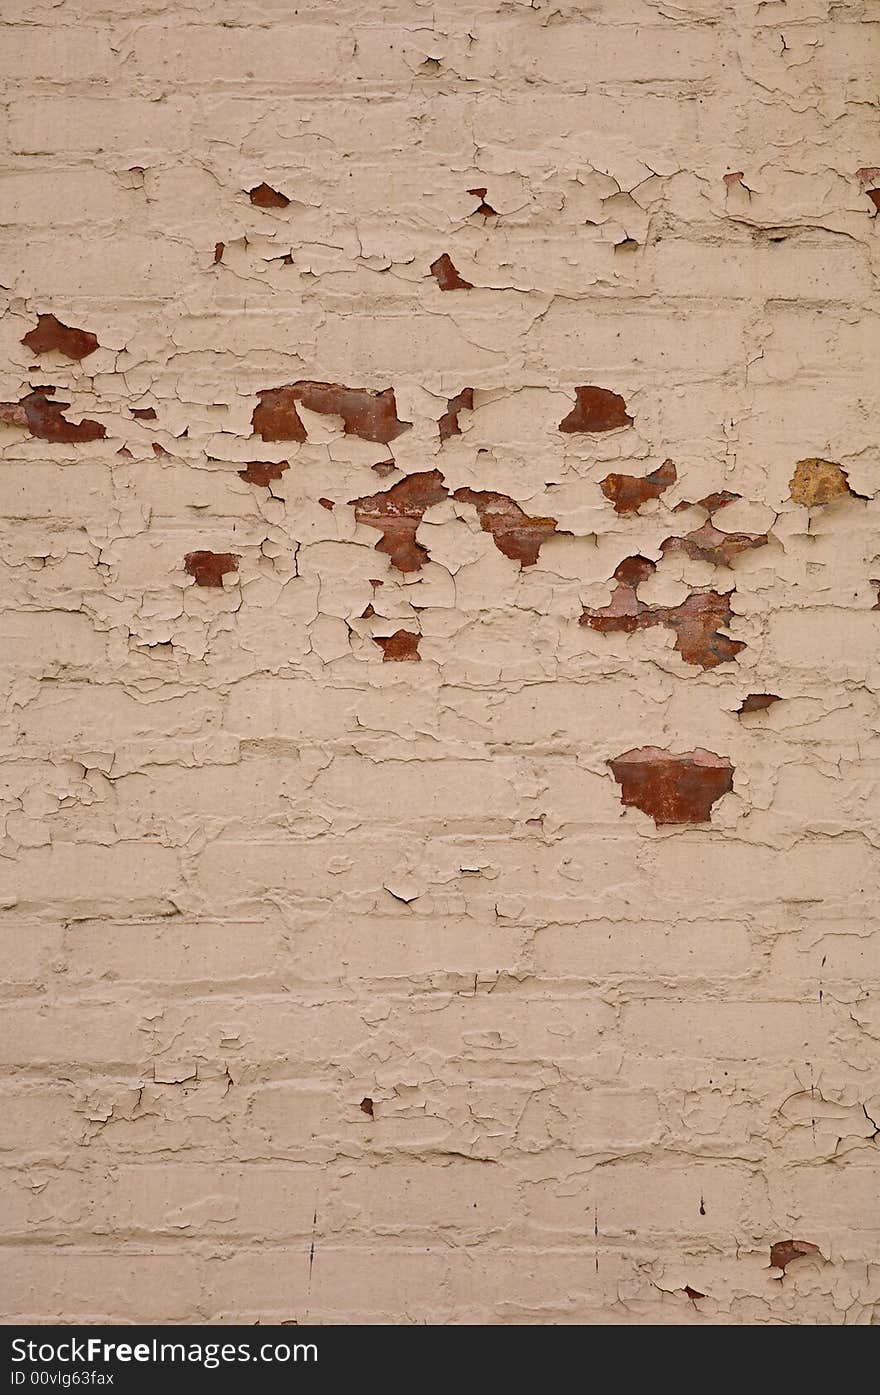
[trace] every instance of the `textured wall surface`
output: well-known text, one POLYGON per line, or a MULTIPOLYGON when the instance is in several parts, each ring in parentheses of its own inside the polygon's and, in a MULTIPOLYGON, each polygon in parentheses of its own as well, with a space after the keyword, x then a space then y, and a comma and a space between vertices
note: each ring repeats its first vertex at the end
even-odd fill
POLYGON ((6 0, 0 34, 3 95, 0 173, 0 478, 3 699, 2 979, 3 1313, 40 1320, 663 1324, 871 1324, 878 1309, 878 777, 878 167, 876 6, 827 0, 437 0, 32 0, 6 0))

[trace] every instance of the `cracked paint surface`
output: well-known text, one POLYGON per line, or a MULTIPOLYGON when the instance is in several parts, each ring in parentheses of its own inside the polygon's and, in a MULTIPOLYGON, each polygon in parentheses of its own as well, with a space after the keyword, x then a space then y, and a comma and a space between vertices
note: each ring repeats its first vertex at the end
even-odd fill
POLYGON ((7 1322, 876 1325, 880 1319, 877 1197, 880 715, 877 12, 861 0, 709 5, 705 0, 521 0, 240 3, 9 0, 0 23, 4 95, 0 208, 0 622, 5 729, 0 800, 2 1311, 7 1322))
POLYGON ((707 589, 692 592, 677 607, 651 605, 639 599, 638 588, 653 577, 658 567, 649 559, 636 555, 624 560, 614 571, 615 588, 609 605, 597 610, 585 609, 579 623, 600 632, 631 634, 636 630, 660 626, 668 627, 675 635, 674 646, 685 662, 709 669, 734 659, 746 644, 721 633, 721 629, 729 626, 733 617, 729 594, 707 589))

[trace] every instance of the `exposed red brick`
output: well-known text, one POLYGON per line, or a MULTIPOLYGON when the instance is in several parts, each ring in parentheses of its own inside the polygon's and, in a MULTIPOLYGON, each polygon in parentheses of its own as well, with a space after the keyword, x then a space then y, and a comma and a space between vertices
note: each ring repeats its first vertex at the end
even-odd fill
POLYGON ((744 171, 727 172, 723 177, 724 182, 729 188, 741 184, 744 178, 744 171))
POLYGON ((238 571, 240 558, 238 554, 226 553, 216 553, 212 551, 202 550, 188 553, 184 559, 184 570, 194 578, 197 585, 201 587, 222 587, 224 574, 238 571))
POLYGON ((693 507, 700 507, 710 514, 714 513, 729 504, 738 500, 743 496, 730 491, 722 490, 710 494, 697 501, 682 501, 674 507, 673 512, 681 512, 693 507))
POLYGON ((486 201, 487 187, 478 187, 467 190, 467 192, 480 200, 478 207, 473 212, 485 216, 498 216, 497 211, 486 201))
POLYGON ((260 391, 258 395, 260 400, 252 415, 252 425, 254 432, 267 442, 284 441, 304 442, 308 437, 296 409, 297 396, 294 387, 281 387, 260 391))
POLYGON ((422 635, 404 629, 400 629, 388 637, 373 637, 375 643, 383 649, 383 662, 393 661, 398 662, 421 662, 421 657, 418 652, 418 646, 422 635))
POLYGON ((289 467, 289 462, 284 460, 279 462, 259 461, 252 461, 248 463, 245 469, 238 471, 239 477, 244 481, 265 488, 269 488, 272 481, 280 479, 282 475, 289 467))
POLYGON ((335 507, 335 502, 325 497, 320 497, 318 500, 319 505, 328 511, 332 511, 335 507))
POLYGON ((583 432, 597 433, 610 431, 631 425, 633 418, 627 414, 624 398, 610 390, 590 385, 576 388, 576 406, 559 424, 559 430, 566 433, 583 432))
POLYGON ((772 1267, 780 1269, 784 1272, 788 1264, 801 1257, 815 1255, 822 1258, 821 1252, 818 1246, 810 1242, 794 1239, 789 1239, 775 1242, 770 1248, 770 1262, 772 1267))
POLYGON ((28 429, 29 425, 27 414, 23 403, 0 402, 0 421, 8 425, 17 426, 28 429))
POLYGON ((584 609, 579 623, 603 633, 630 633, 653 624, 660 623, 656 617, 659 607, 653 608, 638 598, 637 592, 638 586, 649 579, 656 570, 656 564, 641 555, 634 555, 623 560, 613 572, 615 584, 609 604, 601 609, 584 609))
POLYGON ((634 556, 624 560, 614 572, 615 586, 609 605, 598 610, 584 609, 579 623, 603 633, 630 633, 655 626, 665 626, 675 633, 675 648, 686 662, 707 669, 732 660, 745 644, 720 633, 721 628, 728 628, 732 618, 730 594, 710 590, 693 591, 678 607, 653 606, 639 600, 638 587, 656 571, 655 563, 641 556, 634 556))
POLYGON ((372 464, 371 469, 381 477, 386 477, 397 470, 396 463, 392 460, 380 462, 372 464))
POLYGON ((215 244, 214 253, 214 264, 217 264, 221 262, 225 249, 225 243, 221 241, 215 244))
POLYGON ((733 767, 728 759, 701 749, 678 754, 649 746, 627 752, 608 762, 620 787, 623 805, 636 807, 654 819, 656 825, 670 824, 701 823, 709 821, 712 805, 733 787, 733 767))
POLYGON ((444 253, 431 264, 430 271, 437 281, 441 291, 451 291, 472 289, 474 285, 461 277, 448 254, 444 253))
POLYGON ((687 1297, 694 1303, 698 1300, 705 1298, 706 1295, 689 1285, 685 1285, 683 1290, 687 1297))
POLYGON ((603 494, 613 504, 615 511, 619 514, 635 513, 646 502, 657 498, 677 480, 676 465, 670 460, 665 460, 662 465, 647 475, 642 477, 619 473, 610 473, 600 483, 603 494))
POLYGON ((432 470, 409 475, 385 491, 349 501, 354 508, 357 521, 380 531, 382 536, 375 549, 390 557, 393 566, 403 572, 417 571, 428 558, 428 550, 416 542, 416 533, 426 510, 446 498, 448 494, 440 471, 432 470))
POLYGON ((739 714, 744 714, 764 710, 780 700, 778 695, 762 693, 753 693, 746 696, 737 710, 739 714))
POLYGON ((868 197, 872 202, 875 208, 875 210, 880 211, 880 188, 873 188, 866 191, 868 197))
POLYGON ((369 1097, 364 1097, 359 1106, 362 1112, 363 1112, 370 1117, 374 1117, 374 1101, 369 1097))
POLYGON ((520 563, 521 567, 534 565, 537 561, 541 545, 557 530, 557 519, 528 516, 510 496, 490 491, 475 491, 469 488, 460 488, 451 496, 457 501, 472 504, 476 509, 482 530, 491 534, 496 547, 506 556, 520 563))
POLYGON ((71 403, 52 400, 50 395, 55 393, 55 387, 44 386, 35 389, 17 403, 0 403, 0 420, 10 424, 26 427, 34 437, 55 443, 80 443, 103 439, 107 429, 101 423, 85 418, 78 425, 67 421, 62 413, 71 403))
POLYGON ((154 442, 151 445, 151 449, 156 457, 165 457, 169 455, 169 452, 160 443, 154 442))
POLYGON ((93 333, 67 326, 57 319, 54 314, 39 314, 37 326, 22 338, 21 343, 32 350, 37 355, 51 351, 58 351, 68 358, 79 361, 91 354, 99 347, 98 339, 93 333))
POLYGON ((380 391, 347 387, 339 384, 302 380, 289 386, 265 390, 259 393, 260 402, 252 416, 253 429, 267 441, 289 440, 302 441, 307 439, 306 432, 296 409, 296 403, 315 413, 342 417, 345 433, 378 443, 387 444, 411 427, 411 423, 401 421, 397 416, 394 391, 390 388, 380 391))
POLYGON ((720 633, 721 628, 729 627, 733 615, 730 603, 730 593, 720 593, 709 589, 692 592, 679 606, 668 609, 662 622, 673 630, 676 636, 675 646, 685 662, 708 669, 733 660, 746 644, 720 633))
POLYGON ((672 536, 664 540, 660 545, 662 553, 681 551, 694 560, 704 561, 716 566, 728 565, 735 557, 748 550, 764 546, 768 543, 768 534, 738 533, 725 533, 714 525, 712 515, 722 508, 739 499, 740 495, 726 491, 719 491, 692 504, 684 502, 676 506, 675 512, 692 507, 702 507, 709 515, 706 521, 699 527, 683 537, 672 536))
POLYGON ((131 416, 138 420, 156 420, 157 414, 153 407, 145 408, 131 408, 131 416))
POLYGON ((459 413, 463 410, 473 410, 474 402, 474 389, 465 387, 461 392, 452 398, 447 400, 447 411, 441 415, 438 421, 439 434, 441 443, 453 436, 461 433, 459 422, 459 413))
POLYGON ((252 205, 264 209, 272 208, 283 209, 289 206, 290 199, 264 182, 262 182, 248 191, 250 201, 252 205))

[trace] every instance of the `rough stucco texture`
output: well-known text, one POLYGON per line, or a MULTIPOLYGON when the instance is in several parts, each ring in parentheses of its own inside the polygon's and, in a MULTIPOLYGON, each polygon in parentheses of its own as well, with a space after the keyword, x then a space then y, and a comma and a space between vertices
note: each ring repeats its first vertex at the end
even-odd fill
POLYGON ((219 1, 6 0, 0 41, 4 87, 0 187, 3 754, 2 947, 5 994, 1 1098, 4 1314, 42 1320, 845 1325, 877 1322, 878 942, 878 316, 878 24, 874 5, 813 0, 718 5, 711 0, 219 1))

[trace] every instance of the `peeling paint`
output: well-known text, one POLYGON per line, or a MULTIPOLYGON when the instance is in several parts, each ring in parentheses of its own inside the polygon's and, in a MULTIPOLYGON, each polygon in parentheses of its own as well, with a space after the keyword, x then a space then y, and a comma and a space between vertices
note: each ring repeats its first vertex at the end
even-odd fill
POLYGON ((495 545, 502 554, 520 563, 521 568, 534 565, 537 561, 541 546, 557 529, 557 519, 530 516, 509 496, 490 491, 476 491, 469 488, 459 488, 452 496, 456 501, 473 505, 479 518, 481 529, 491 535, 495 545))
POLYGON ((733 767, 728 759, 700 749, 684 753, 674 753, 655 747, 646 746, 626 753, 608 762, 616 779, 621 786, 621 801, 626 806, 633 806, 651 817, 658 826, 665 824, 704 823, 709 821, 712 807, 721 797, 732 789, 733 767))
POLYGON ((431 264, 430 270, 442 291, 466 290, 473 289, 473 284, 461 277, 448 254, 444 253, 431 264))
POLYGON ((55 443, 74 444, 100 440, 106 436, 106 427, 98 422, 85 417, 78 423, 71 423, 63 414, 70 407, 70 403, 54 399, 55 387, 42 386, 29 393, 17 403, 8 402, 0 403, 0 421, 12 425, 24 427, 36 438, 55 443))
POLYGON ((280 480, 285 471, 289 470, 289 462, 285 460, 276 462, 264 461, 252 461, 248 463, 245 469, 238 471, 239 478, 248 483, 254 484, 264 488, 270 488, 272 481, 280 480))
POLYGON ((447 401, 447 409, 438 420, 438 429, 441 443, 453 436, 462 434, 458 416, 464 410, 472 411, 474 406, 474 392, 472 388, 465 388, 447 401))
POLYGON ((737 710, 739 714, 744 715, 754 712, 765 710, 782 699, 777 695, 766 693, 750 693, 745 697, 737 710))
POLYGON ((767 545, 769 540, 767 534, 740 532, 724 532, 714 524, 714 514, 741 498, 738 494, 723 491, 706 497, 693 504, 681 503, 676 509, 699 508, 705 510, 708 516, 704 523, 691 532, 683 536, 669 536, 660 545, 662 553, 683 552, 693 560, 706 562, 714 566, 728 566, 738 556, 744 552, 767 545))
POLYGON ((52 351, 56 351, 73 360, 80 361, 94 352, 99 346, 97 337, 90 332, 64 325, 54 314, 38 314, 37 326, 22 337, 21 343, 37 355, 52 351))
POLYGON ((583 386, 575 388, 576 404, 572 410, 559 424, 559 431, 567 433, 585 432, 598 433, 612 431, 632 425, 634 419, 627 413, 624 398, 611 390, 594 386, 583 386))
POLYGON ((266 441, 306 441, 306 431, 296 409, 297 404, 315 413, 342 417, 345 433, 358 436, 365 440, 387 444, 409 429, 412 423, 400 421, 397 415, 394 391, 390 388, 377 392, 330 383, 301 381, 285 387, 259 391, 260 401, 252 416, 252 429, 266 441))
POLYGON ((610 603, 602 609, 585 608, 580 618, 580 624, 603 633, 632 633, 638 629, 665 626, 675 633, 675 648, 686 662, 707 669, 732 660, 745 646, 744 642, 732 639, 719 632, 730 625, 732 612, 729 593, 706 590, 692 592, 682 603, 673 607, 646 604, 638 596, 638 587, 649 580, 656 572, 656 563, 637 555, 626 559, 614 571, 615 586, 610 603))
POLYGON ((382 536, 374 549, 389 556, 393 566, 403 573, 419 570, 428 558, 428 550, 416 541, 416 533, 426 511, 446 498, 448 493, 439 470, 416 472, 385 491, 349 501, 354 510, 357 522, 380 531, 382 536))
POLYGON ((0 1297, 8 1323, 85 1325, 872 1326, 880 1320, 875 1184, 880 1120, 877 831, 880 556, 877 540, 878 161, 875 7, 796 0, 714 8, 705 1, 476 0, 470 5, 104 4, 10 2, 0 23, 2 99, 0 637, 6 745, 0 794, 0 1102, 6 1170, 0 1297))
POLYGON ((263 182, 249 189, 248 194, 251 204, 261 209, 283 209, 289 206, 290 200, 286 195, 263 182))
POLYGON ((383 649, 383 662, 418 662, 422 659, 418 649, 421 638, 419 634, 403 629, 399 629, 389 636, 373 636, 374 642, 383 649))
POLYGON ((772 1267, 780 1269, 784 1272, 789 1264, 800 1258, 811 1256, 822 1258, 820 1248, 813 1243, 802 1240, 790 1239, 776 1242, 770 1248, 770 1262, 772 1267))
POLYGON ((206 550, 197 550, 186 555, 184 559, 184 570, 194 578, 197 586, 222 588, 224 575, 238 571, 239 555, 231 553, 218 553, 206 550))
POLYGON ((846 496, 859 497, 849 486, 847 472, 837 463, 818 458, 808 458, 797 462, 790 486, 792 500, 809 508, 827 504, 838 498, 846 496))
POLYGON ((677 479, 676 467, 671 460, 667 460, 655 470, 642 477, 618 473, 610 473, 599 483, 603 493, 612 504, 618 514, 636 513, 644 503, 659 498, 677 479))
POLYGON ((478 206, 473 212, 485 217, 497 217, 497 212, 486 199, 488 191, 488 186, 470 188, 467 192, 472 196, 479 200, 478 206))

